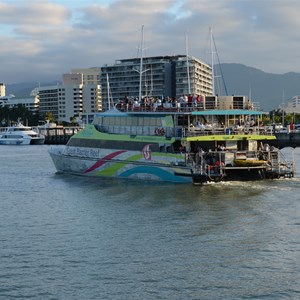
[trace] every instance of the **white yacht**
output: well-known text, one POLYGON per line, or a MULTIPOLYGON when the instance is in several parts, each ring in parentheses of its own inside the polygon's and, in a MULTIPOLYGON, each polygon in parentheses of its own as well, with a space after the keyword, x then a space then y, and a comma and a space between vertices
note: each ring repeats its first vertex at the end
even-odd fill
POLYGON ((37 144, 39 145, 44 144, 45 140, 45 136, 35 131, 32 127, 28 126, 24 126, 24 125, 19 123, 15 126, 5 128, 5 130, 1 132, 0 133, 0 145, 28 145, 37 144))

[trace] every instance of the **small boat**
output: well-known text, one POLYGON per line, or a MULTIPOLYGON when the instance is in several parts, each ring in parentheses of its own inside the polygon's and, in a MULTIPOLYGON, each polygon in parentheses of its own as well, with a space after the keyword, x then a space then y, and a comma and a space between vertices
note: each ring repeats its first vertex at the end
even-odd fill
POLYGON ((32 127, 28 126, 24 126, 23 124, 19 123, 17 125, 9 127, 6 127, 4 131, 0 132, 0 145, 39 145, 44 144, 45 140, 45 136, 35 131, 32 127))
POLYGON ((266 143, 272 145, 272 141, 276 141, 276 136, 269 133, 259 123, 262 117, 263 112, 247 109, 246 97, 224 96, 207 96, 204 100, 204 108, 192 107, 183 108, 179 111, 175 106, 167 109, 162 108, 158 111, 149 105, 141 105, 138 111, 125 106, 120 103, 110 110, 102 113, 96 113, 93 124, 88 124, 84 129, 72 136, 66 145, 60 148, 56 147, 49 150, 50 155, 58 172, 90 176, 125 178, 137 180, 201 184, 208 182, 257 180, 282 177, 294 177, 294 163, 286 161, 279 150, 272 147, 265 148, 266 143), (210 124, 209 130, 197 130, 196 123, 210 124), (213 98, 214 109, 205 109, 213 98), (248 122, 253 119, 256 123, 249 128, 248 122), (237 123, 244 125, 237 128, 237 123))

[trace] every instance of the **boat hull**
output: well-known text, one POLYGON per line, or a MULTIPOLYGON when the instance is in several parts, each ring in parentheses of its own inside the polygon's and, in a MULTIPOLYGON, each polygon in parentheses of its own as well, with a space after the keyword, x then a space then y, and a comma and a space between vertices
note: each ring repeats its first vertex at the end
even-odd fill
POLYGON ((260 180, 278 177, 273 174, 275 172, 268 173, 265 166, 228 166, 209 171, 208 173, 194 173, 191 168, 184 163, 184 155, 178 155, 162 153, 152 153, 151 158, 145 158, 143 154, 137 151, 121 150, 108 150, 104 151, 100 149, 72 147, 57 147, 49 149, 49 153, 58 172, 80 175, 84 176, 114 178, 122 178, 147 181, 154 181, 180 183, 188 183, 201 184, 209 182, 230 181, 251 181, 260 180), (177 163, 173 162, 176 157, 177 163))
POLYGON ((0 139, 0 145, 21 145, 23 143, 22 139, 0 139))
POLYGON ((226 167, 225 170, 226 176, 224 177, 224 181, 253 181, 266 179, 265 170, 265 168, 263 167, 226 167))
POLYGON ((2 138, 4 137, 0 138, 0 145, 29 145, 30 143, 30 139, 28 138, 2 138))
POLYGON ((23 137, 25 138, 20 138, 16 139, 12 138, 0 138, 0 145, 43 145, 45 141, 45 139, 44 138, 40 138, 34 139, 36 138, 31 138, 23 137))
MULTIPOLYGON (((169 163, 167 156, 161 156, 157 155, 151 162, 145 160, 141 154, 134 151, 113 151, 100 157, 83 157, 67 155, 63 153, 63 150, 55 148, 57 149, 50 149, 49 153, 58 172, 67 173, 85 176, 118 178, 135 179, 147 181, 155 181, 179 183, 192 183, 191 171, 190 168, 169 163)), ((89 152, 85 149, 81 150, 89 152)))

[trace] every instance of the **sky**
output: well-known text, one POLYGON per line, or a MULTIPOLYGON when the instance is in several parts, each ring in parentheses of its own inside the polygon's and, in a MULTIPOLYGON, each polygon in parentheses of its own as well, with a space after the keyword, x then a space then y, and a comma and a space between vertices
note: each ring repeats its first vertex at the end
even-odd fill
POLYGON ((31 81, 41 82, 61 80, 62 74, 70 72, 74 68, 88 68, 114 64, 116 60, 136 57, 140 57, 140 49, 143 27, 143 56, 188 54, 210 64, 210 47, 209 30, 212 30, 220 63, 240 63, 270 73, 281 74, 289 72, 300 72, 299 50, 300 46, 300 0, 93 0, 0 0, 0 81, 6 84, 31 81))

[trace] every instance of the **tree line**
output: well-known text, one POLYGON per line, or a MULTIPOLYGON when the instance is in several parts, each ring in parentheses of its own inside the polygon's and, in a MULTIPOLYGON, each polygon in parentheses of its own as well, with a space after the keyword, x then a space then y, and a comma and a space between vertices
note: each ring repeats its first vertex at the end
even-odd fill
POLYGON ((32 126, 36 126, 43 122, 48 121, 52 123, 56 123, 59 125, 67 126, 71 124, 72 125, 77 125, 75 116, 71 118, 69 123, 63 122, 59 122, 55 117, 53 113, 49 111, 44 114, 40 114, 38 111, 34 113, 27 108, 21 104, 11 107, 5 106, 0 108, 0 127, 6 127, 11 126, 15 124, 19 121, 25 125, 32 126))

